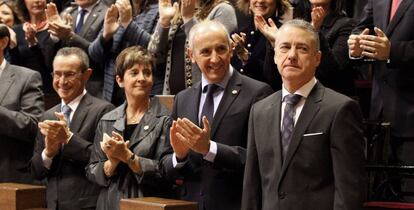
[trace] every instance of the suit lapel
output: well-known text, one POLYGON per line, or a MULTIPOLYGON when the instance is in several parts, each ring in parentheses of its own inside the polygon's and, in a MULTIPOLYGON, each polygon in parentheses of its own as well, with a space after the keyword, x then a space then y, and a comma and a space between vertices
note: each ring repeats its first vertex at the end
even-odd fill
POLYGON ((211 135, 209 136, 213 137, 223 118, 233 103, 240 93, 242 85, 242 81, 240 76, 239 75, 236 71, 233 71, 233 75, 232 76, 228 82, 227 86, 224 91, 223 96, 218 107, 216 112, 214 116, 213 124, 211 126, 211 135))
POLYGON ((294 128, 291 141, 285 158, 282 167, 281 175, 279 180, 282 180, 287 168, 291 161, 303 138, 303 135, 316 114, 317 114, 320 108, 320 104, 319 103, 322 99, 324 91, 323 87, 318 83, 314 87, 310 93, 305 103, 300 115, 294 128))
POLYGON ((2 102, 6 95, 14 80, 14 74, 10 69, 10 67, 8 63, 6 63, 6 65, 0 77, 0 104, 2 104, 2 102))
MULTIPOLYGON (((154 104, 156 103, 154 99, 151 99, 150 105, 150 109, 145 113, 138 125, 137 129, 135 129, 130 138, 129 148, 134 148, 136 144, 140 142, 153 130, 156 125, 157 119, 157 115, 156 111, 158 108, 158 104, 154 104)), ((127 141, 127 139, 124 140, 127 141)))
POLYGON ((197 82, 199 83, 195 84, 194 88, 188 89, 192 92, 190 92, 190 98, 189 96, 190 101, 186 101, 185 103, 190 103, 188 107, 189 107, 188 111, 188 115, 187 115, 189 120, 195 123, 199 123, 196 125, 200 125, 198 114, 199 110, 199 106, 201 94, 201 82, 197 82), (192 103, 196 105, 195 106, 193 105, 192 104, 192 103), (194 101, 192 100, 193 98, 194 100, 194 101))
POLYGON ((401 2, 392 20, 389 24, 385 33, 386 33, 387 37, 391 36, 392 33, 406 12, 406 11, 410 6, 413 2, 412 0, 405 0, 401 2))
POLYGON ((88 31, 90 27, 95 21, 98 17, 99 16, 99 12, 101 9, 99 5, 99 0, 95 5, 90 12, 89 16, 87 18, 80 32, 80 36, 84 37, 86 32, 88 31))
MULTIPOLYGON (((376 12, 372 15, 375 15, 375 17, 373 17, 376 21, 374 22, 377 22, 376 25, 378 27, 385 31, 385 30, 387 27, 389 20, 391 4, 391 0, 373 0, 372 3, 373 13, 374 11, 376 12), (377 16, 379 15, 380 17, 377 16)), ((371 34, 375 34, 375 32, 374 31, 370 31, 371 34)))
POLYGON ((92 104, 92 102, 88 93, 86 93, 86 94, 81 100, 72 118, 70 126, 70 130, 75 133, 78 133, 82 127, 82 125, 86 117, 89 110, 89 108, 92 104))

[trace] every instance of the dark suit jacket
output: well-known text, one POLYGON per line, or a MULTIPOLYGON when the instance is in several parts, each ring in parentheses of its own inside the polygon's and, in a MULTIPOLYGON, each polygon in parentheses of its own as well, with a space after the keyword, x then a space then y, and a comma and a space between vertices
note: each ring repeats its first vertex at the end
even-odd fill
MULTIPOLYGON (((183 180, 183 184, 181 190, 180 198, 185 200, 198 201, 200 210, 227 210, 240 209, 242 185, 243 173, 246 153, 247 135, 247 127, 248 117, 252 104, 258 100, 268 95, 272 92, 271 88, 267 85, 242 75, 235 70, 224 91, 224 94, 215 115, 213 124, 211 126, 211 139, 217 143, 217 153, 214 163, 205 161, 201 155, 191 151, 188 156, 186 164, 181 168, 176 170, 172 164, 172 153, 163 158, 163 171, 167 177, 174 179, 178 178, 183 180)), ((201 92, 201 82, 195 84, 193 88, 187 89, 179 93, 175 99, 172 115, 174 119, 186 117, 196 124, 198 124, 198 110, 201 92)))
POLYGON ((371 118, 377 119, 381 117, 381 112, 384 119, 391 122, 391 131, 394 136, 403 137, 414 137, 414 129, 411 128, 414 123, 414 86, 414 1, 410 0, 406 0, 402 1, 391 22, 389 22, 389 15, 392 0, 369 0, 364 10, 363 18, 352 33, 357 33, 361 31, 365 28, 370 28, 372 33, 374 25, 384 31, 391 43, 390 62, 382 61, 375 62, 374 69, 373 87, 371 100, 371 118))
MULTIPOLYGON (((87 180, 86 176, 85 167, 88 162, 91 153, 94 136, 100 118, 107 112, 114 108, 112 104, 94 97, 87 93, 81 100, 74 114, 70 126, 70 130, 74 133, 68 144, 64 146, 63 150, 54 157, 50 170, 44 167, 43 161, 41 155, 44 148, 44 137, 39 131, 34 154, 30 161, 30 165, 32 174, 36 179, 41 180, 47 177, 47 196, 48 208, 54 209, 65 210, 91 208, 95 208, 100 188, 87 180)), ((57 120, 53 112, 61 112, 61 104, 59 104, 45 112, 41 120, 46 120, 50 119, 57 120)))
POLYGON ((29 69, 7 64, 0 77, 0 120, 2 124, 0 127, 0 182, 11 182, 30 183, 33 181, 27 168, 27 163, 32 155, 33 147, 37 129, 37 122, 43 112, 44 108, 41 77, 39 73, 29 69))
MULTIPOLYGON (((98 0, 97 2, 90 12, 82 27, 81 31, 77 34, 75 33, 72 39, 64 42, 64 46, 73 46, 78 47, 82 49, 86 52, 88 51, 88 47, 92 41, 96 39, 99 33, 103 26, 104 19, 106 11, 108 7, 103 0, 98 0)), ((72 28, 74 32, 76 27, 76 22, 78 14, 78 6, 73 6, 67 9, 66 13, 67 12, 71 15, 73 20, 73 24, 72 28)))
MULTIPOLYGON (((61 44, 62 47, 66 46, 78 47, 82 49, 87 53, 89 45, 97 38, 103 26, 104 19, 108 6, 104 0, 98 0, 90 12, 79 34, 75 33, 73 37, 69 40, 62 41, 61 44)), ((90 58, 90 66, 93 70, 93 73, 86 86, 86 88, 91 95, 101 98, 102 97, 103 83, 104 78, 103 63, 95 62, 90 58)), ((78 10, 78 6, 74 5, 74 6, 68 8, 62 13, 69 13, 72 17, 74 23, 71 30, 75 31, 76 25, 76 21, 79 13, 78 10)))
POLYGON ((325 87, 318 82, 310 93, 305 103, 292 134, 292 139, 284 162, 282 163, 280 136, 281 106, 282 95, 280 91, 255 104, 251 111, 249 122, 248 148, 244 183, 242 210, 284 210, 288 209, 303 210, 311 209, 326 210, 355 210, 362 209, 366 185, 364 162, 364 142, 361 129, 362 117, 359 107, 354 101, 325 87))

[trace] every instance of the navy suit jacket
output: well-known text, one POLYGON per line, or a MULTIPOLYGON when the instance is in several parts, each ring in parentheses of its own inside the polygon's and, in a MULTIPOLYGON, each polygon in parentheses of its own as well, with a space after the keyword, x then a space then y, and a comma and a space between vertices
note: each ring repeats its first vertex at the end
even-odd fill
MULTIPOLYGON (((50 170, 44 167, 43 161, 41 155, 44 148, 44 137, 39 131, 33 157, 30 161, 31 174, 38 180, 47 179, 47 198, 48 208, 61 210, 84 209, 95 209, 100 188, 96 185, 88 181, 86 177, 85 167, 89 161, 96 129, 99 121, 102 116, 114 108, 112 104, 92 96, 87 93, 81 100, 74 114, 70 126, 70 130, 74 133, 69 142, 53 159, 50 170)), ((58 120, 53 112, 61 112, 61 104, 59 104, 45 112, 42 120, 58 120)))
POLYGON ((256 103, 252 108, 250 115, 246 166, 243 190, 243 199, 242 210, 284 210, 288 209, 303 210, 313 209, 324 210, 361 210, 365 196, 366 180, 364 158, 364 141, 362 133, 362 116, 358 104, 349 98, 326 88, 318 82, 312 90, 307 98, 293 131, 292 138, 284 161, 282 161, 282 152, 280 140, 280 131, 282 95, 280 91, 256 103))
MULTIPOLYGON (((239 210, 241 203, 241 197, 243 174, 244 167, 246 159, 247 127, 249 112, 253 103, 271 93, 272 89, 266 84, 242 75, 236 71, 232 71, 234 72, 227 85, 211 126, 211 140, 217 142, 217 154, 213 163, 204 160, 201 154, 190 151, 184 166, 178 169, 173 167, 172 162, 172 154, 166 155, 163 159, 162 170, 167 177, 174 179, 182 179, 183 183, 181 187, 180 195, 180 199, 195 201, 199 202, 199 210, 239 210)), ((194 123, 198 124, 199 103, 201 92, 201 84, 199 81, 191 88, 182 91, 176 96, 173 108, 172 116, 174 119, 186 117, 194 123)))
POLYGON ((414 1, 410 0, 403 0, 391 21, 389 21, 391 0, 369 0, 364 10, 363 17, 352 33, 358 33, 365 28, 369 28, 372 33, 374 25, 384 31, 391 43, 390 60, 388 64, 386 61, 377 61, 374 65, 374 73, 370 117, 376 119, 381 118, 391 122, 391 130, 393 135, 399 137, 414 137, 414 129, 411 128, 414 123, 414 86, 414 1))

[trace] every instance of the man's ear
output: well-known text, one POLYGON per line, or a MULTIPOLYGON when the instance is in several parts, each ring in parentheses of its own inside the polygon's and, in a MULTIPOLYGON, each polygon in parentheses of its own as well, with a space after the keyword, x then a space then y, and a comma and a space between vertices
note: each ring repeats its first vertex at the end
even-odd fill
POLYGON ((192 63, 196 63, 195 58, 194 60, 193 49, 192 51, 191 47, 187 47, 189 48, 186 48, 186 52, 187 56, 191 59, 192 63))
POLYGON ((83 78, 85 82, 87 82, 92 74, 93 72, 94 71, 90 68, 88 68, 83 74, 83 78))
POLYGON ((320 64, 322 56, 322 52, 320 50, 318 51, 317 52, 315 57, 317 60, 317 68, 320 64))

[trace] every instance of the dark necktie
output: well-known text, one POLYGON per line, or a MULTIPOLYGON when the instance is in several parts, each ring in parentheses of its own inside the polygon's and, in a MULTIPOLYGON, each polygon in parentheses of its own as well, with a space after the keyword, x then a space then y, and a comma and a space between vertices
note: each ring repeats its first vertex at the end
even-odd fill
POLYGON ((69 127, 70 123, 70 115, 72 111, 72 110, 68 105, 64 105, 62 108, 62 113, 63 113, 65 118, 67 122, 67 126, 69 127))
POLYGON ((284 110, 284 114, 282 122, 282 127, 281 138, 283 153, 283 158, 285 158, 291 139, 292 134, 294 126, 294 118, 296 111, 295 106, 297 105, 301 98, 301 96, 296 94, 289 94, 284 97, 284 100, 286 104, 284 110))
POLYGON ((392 20, 398 8, 401 1, 402 0, 392 0, 392 2, 390 14, 390 21, 392 20))
POLYGON ((210 126, 211 126, 213 122, 214 110, 214 99, 213 95, 219 86, 218 86, 215 84, 209 84, 204 88, 203 92, 205 92, 207 87, 207 93, 201 114, 200 127, 203 127, 202 117, 205 116, 206 116, 209 122, 210 126))
POLYGON ((84 23, 85 14, 87 13, 87 10, 83 9, 79 12, 79 21, 78 21, 75 29, 75 33, 78 34, 79 34, 81 30, 84 23))

